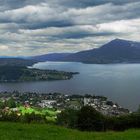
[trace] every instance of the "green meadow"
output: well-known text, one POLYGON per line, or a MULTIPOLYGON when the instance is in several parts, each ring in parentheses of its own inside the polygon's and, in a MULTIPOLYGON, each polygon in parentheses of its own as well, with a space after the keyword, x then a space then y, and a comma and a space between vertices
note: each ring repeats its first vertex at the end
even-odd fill
POLYGON ((81 132, 77 130, 73 130, 61 127, 51 125, 43 124, 28 124, 16 123, 4 122, 0 122, 0 140, 139 140, 140 138, 140 130, 136 129, 129 130, 122 132, 81 132))
POLYGON ((37 114, 45 115, 47 120, 53 122, 55 122, 57 114, 58 114, 57 111, 56 111, 52 109, 44 108, 46 109, 40 109, 40 110, 37 108, 33 108, 29 107, 27 108, 23 106, 21 106, 18 108, 22 115, 34 113, 37 114))

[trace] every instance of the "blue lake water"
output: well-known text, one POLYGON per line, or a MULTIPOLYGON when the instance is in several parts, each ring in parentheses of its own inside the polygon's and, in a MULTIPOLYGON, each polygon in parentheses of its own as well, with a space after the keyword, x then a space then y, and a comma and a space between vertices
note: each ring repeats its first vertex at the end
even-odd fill
POLYGON ((44 92, 48 93, 49 92, 62 92, 68 94, 88 94, 103 95, 116 102, 123 106, 132 110, 136 110, 138 107, 140 103, 140 64, 107 64, 103 65, 95 64, 86 64, 74 62, 42 62, 38 63, 33 66, 34 68, 47 69, 51 69, 62 70, 67 71, 80 72, 80 74, 76 75, 71 79, 70 80, 52 81, 34 82, 12 83, 1 83, 0 86, 0 91, 12 91, 16 90, 24 92, 27 91, 36 92, 40 93, 44 92))

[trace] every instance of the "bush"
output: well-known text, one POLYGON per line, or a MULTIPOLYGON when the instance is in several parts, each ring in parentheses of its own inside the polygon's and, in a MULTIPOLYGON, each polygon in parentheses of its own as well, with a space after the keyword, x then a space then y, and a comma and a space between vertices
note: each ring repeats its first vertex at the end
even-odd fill
POLYGON ((31 114, 27 113, 23 115, 22 115, 20 119, 21 122, 30 123, 45 123, 46 121, 46 119, 44 115, 32 113, 31 114))
POLYGON ((77 110, 69 109, 62 111, 61 113, 57 115, 57 124, 63 126, 71 128, 76 128, 77 126, 78 112, 77 110))
POLYGON ((1 117, 0 115, 0 121, 5 121, 18 122, 20 119, 18 115, 14 112, 6 113, 8 112, 2 112, 0 113, 1 117))
POLYGON ((94 107, 89 106, 85 106, 79 111, 78 115, 78 119, 77 123, 78 129, 82 130, 83 131, 94 131, 92 130, 99 131, 103 131, 104 129, 104 116, 93 108, 94 107))
POLYGON ((133 113, 133 114, 126 115, 117 117, 106 117, 105 125, 107 130, 123 131, 127 129, 134 128, 140 128, 140 114, 133 113))

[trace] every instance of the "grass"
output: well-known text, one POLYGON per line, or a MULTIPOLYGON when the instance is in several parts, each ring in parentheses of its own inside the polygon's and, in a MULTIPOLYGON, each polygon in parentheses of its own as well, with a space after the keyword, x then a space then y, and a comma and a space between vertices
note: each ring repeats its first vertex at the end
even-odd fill
POLYGON ((40 110, 33 108, 30 107, 26 108, 23 106, 21 106, 18 108, 23 116, 24 115, 27 113, 27 114, 31 114, 32 113, 45 115, 47 120, 50 122, 55 122, 56 121, 56 117, 58 113, 56 113, 58 112, 51 109, 46 108, 41 110, 40 110))
POLYGON ((14 123, 4 122, 0 122, 0 140, 139 140, 140 138, 140 130, 134 130, 136 129, 126 131, 124 132, 101 132, 103 133, 95 132, 82 132, 75 130, 68 129, 56 126, 53 126, 45 124, 30 124, 14 123))
POLYGON ((45 115, 46 113, 50 116, 54 117, 55 116, 58 114, 57 111, 53 111, 53 110, 47 108, 45 109, 39 110, 31 107, 27 107, 27 108, 23 106, 21 106, 18 108, 23 115, 26 113, 30 114, 34 112, 36 114, 40 114, 45 115))

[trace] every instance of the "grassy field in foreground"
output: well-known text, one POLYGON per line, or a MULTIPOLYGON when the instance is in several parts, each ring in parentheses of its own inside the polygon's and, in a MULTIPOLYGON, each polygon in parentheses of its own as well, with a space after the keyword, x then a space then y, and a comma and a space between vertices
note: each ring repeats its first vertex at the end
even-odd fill
POLYGON ((140 130, 130 130, 123 132, 107 132, 103 133, 91 132, 82 132, 75 130, 68 129, 56 126, 52 126, 44 124, 26 124, 14 123, 0 122, 0 140, 139 140, 140 138, 140 130))

